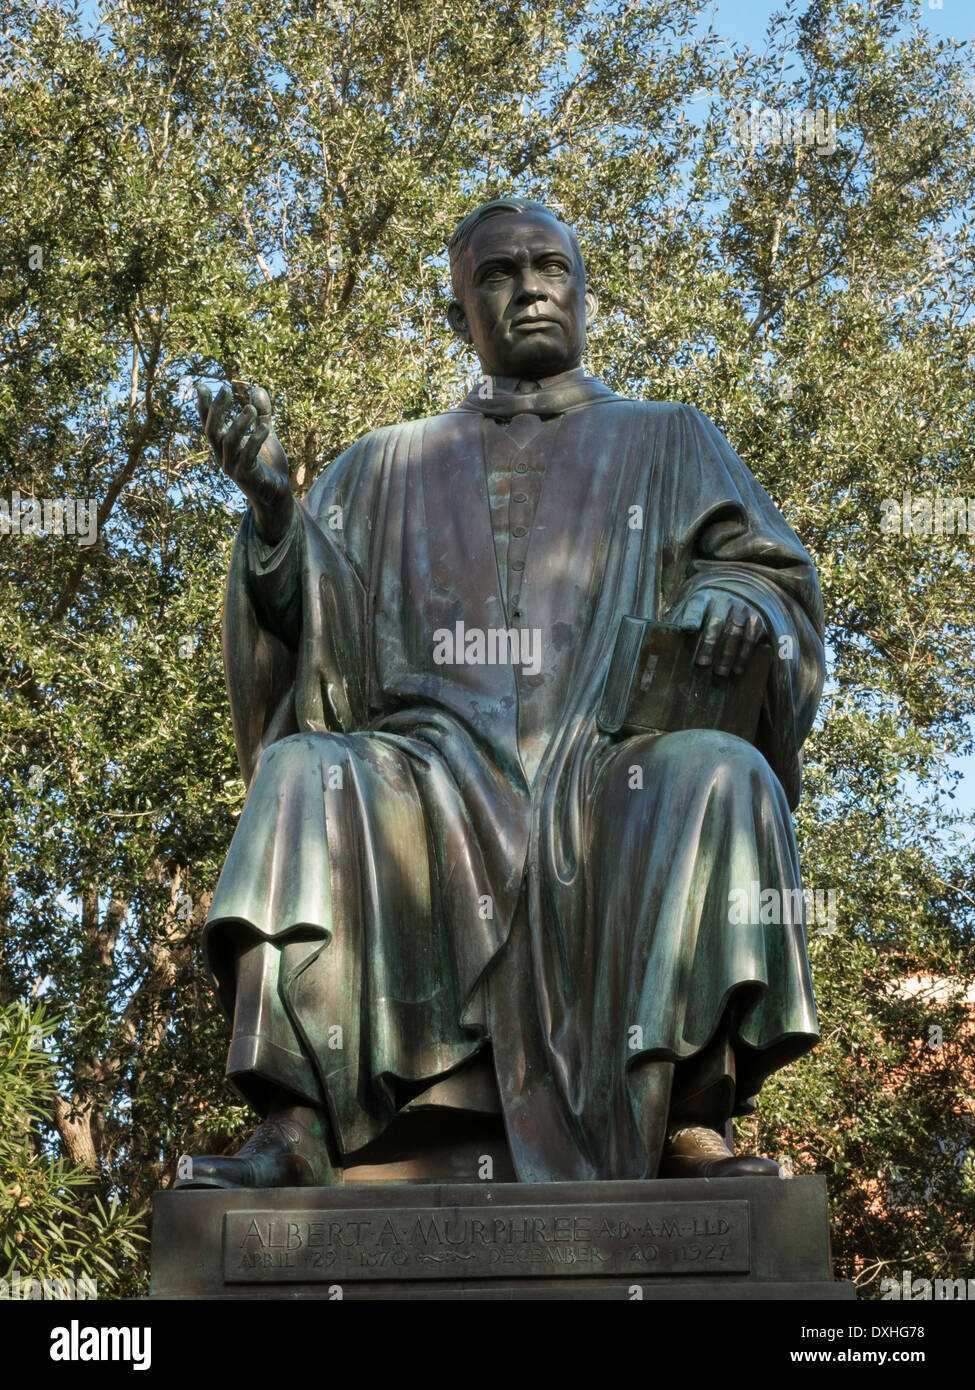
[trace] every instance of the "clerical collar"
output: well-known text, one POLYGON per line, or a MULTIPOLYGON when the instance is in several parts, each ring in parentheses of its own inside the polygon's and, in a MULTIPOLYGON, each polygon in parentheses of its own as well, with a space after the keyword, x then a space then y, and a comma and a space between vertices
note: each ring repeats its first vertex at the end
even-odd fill
POLYGON ((622 399, 580 366, 552 377, 539 379, 522 379, 503 376, 483 376, 478 384, 456 408, 502 418, 510 418, 517 414, 557 415, 578 406, 622 399))

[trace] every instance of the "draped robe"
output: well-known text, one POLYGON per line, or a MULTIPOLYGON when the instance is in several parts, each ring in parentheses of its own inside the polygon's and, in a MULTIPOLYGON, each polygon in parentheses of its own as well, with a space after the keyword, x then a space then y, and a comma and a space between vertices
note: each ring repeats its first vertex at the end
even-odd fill
POLYGON ((340 1155, 347 1157, 380 1136, 409 1098, 425 1092, 450 1105, 450 1084, 489 1043, 511 1152, 521 1180, 653 1177, 660 1143, 641 1129, 633 1082, 639 1066, 656 1062, 685 1075, 720 1042, 731 1062, 730 1112, 743 1113, 767 1075, 815 1045, 816 1023, 802 921, 731 923, 730 894, 800 887, 789 808, 798 802, 801 746, 814 718, 823 680, 822 606, 813 564, 780 513, 716 428, 692 406, 623 400, 578 368, 521 397, 498 380, 445 414, 369 432, 322 472, 277 548, 262 547, 248 510, 234 550, 224 614, 224 650, 235 735, 248 796, 212 905, 203 948, 220 1003, 235 1026, 227 1073, 259 1110, 269 1081, 326 1107, 340 1155), (704 585, 734 593, 762 612, 775 652, 755 745, 712 730, 610 738, 595 720, 621 617, 657 618, 704 585), (528 410, 550 419, 551 448, 524 560, 517 627, 541 634, 539 669, 507 661, 443 661, 443 635, 510 628, 493 533, 484 444, 494 419, 528 410))

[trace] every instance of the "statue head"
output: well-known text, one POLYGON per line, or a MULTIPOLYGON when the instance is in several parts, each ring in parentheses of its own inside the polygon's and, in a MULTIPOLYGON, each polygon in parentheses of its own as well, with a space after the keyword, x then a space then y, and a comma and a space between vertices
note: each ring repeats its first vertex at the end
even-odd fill
POLYGON ((457 227, 448 246, 454 297, 448 308, 448 321, 456 334, 475 349, 485 374, 538 379, 556 375, 580 364, 587 327, 597 309, 596 297, 587 289, 581 249, 574 232, 543 204, 519 198, 493 200, 473 210, 457 227))

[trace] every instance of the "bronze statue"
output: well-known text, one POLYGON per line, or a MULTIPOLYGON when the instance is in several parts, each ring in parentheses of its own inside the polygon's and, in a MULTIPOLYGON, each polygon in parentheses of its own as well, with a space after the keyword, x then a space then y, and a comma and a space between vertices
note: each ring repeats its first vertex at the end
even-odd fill
MULTIPOLYGON (((514 198, 482 205, 461 222, 451 241, 451 328, 476 350, 484 376, 468 397, 446 414, 370 431, 325 469, 302 504, 294 500, 264 391, 230 423, 230 392, 199 393, 207 439, 250 501, 235 547, 224 613, 224 652, 236 740, 248 795, 213 902, 203 947, 220 1002, 234 1026, 227 1075, 265 1122, 235 1157, 196 1157, 184 1186, 263 1186, 333 1183, 373 1155, 408 1113, 501 1125, 519 1181, 779 1173, 770 1159, 734 1156, 726 1142, 729 1117, 747 1112, 765 1077, 815 1046, 817 1030, 802 920, 732 922, 733 894, 801 893, 790 810, 799 797, 800 749, 814 718, 823 680, 822 605, 813 563, 771 501, 716 428, 690 405, 624 400, 580 367, 587 323, 596 311, 575 234, 542 205, 514 198), (693 633, 693 662, 732 705, 754 698, 754 742, 716 726, 606 730, 597 717, 625 618, 693 633), (755 697, 747 688, 758 649, 770 648, 755 697)), ((684 697, 663 685, 672 708, 684 697)))

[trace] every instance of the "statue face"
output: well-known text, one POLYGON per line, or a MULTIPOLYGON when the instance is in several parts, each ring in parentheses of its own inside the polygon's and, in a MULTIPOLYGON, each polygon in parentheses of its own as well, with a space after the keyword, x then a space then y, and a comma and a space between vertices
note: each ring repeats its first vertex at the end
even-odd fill
POLYGON ((557 221, 540 214, 498 214, 477 225, 465 254, 467 279, 463 302, 453 300, 447 313, 450 324, 463 340, 474 345, 485 374, 537 378, 556 375, 579 365, 585 341, 586 324, 596 310, 596 298, 588 292, 569 237, 557 221))

